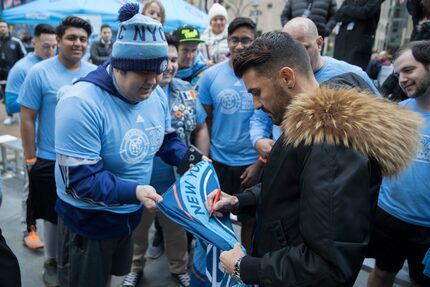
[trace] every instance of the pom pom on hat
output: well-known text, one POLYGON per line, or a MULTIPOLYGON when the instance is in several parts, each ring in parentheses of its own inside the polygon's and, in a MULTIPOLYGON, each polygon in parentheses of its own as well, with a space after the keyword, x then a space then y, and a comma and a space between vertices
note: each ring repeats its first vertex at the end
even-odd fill
POLYGON ((118 20, 121 22, 122 22, 126 21, 130 19, 135 15, 139 13, 139 5, 136 3, 126 3, 126 4, 122 6, 119 10, 118 20))
POLYGON ((129 71, 138 71, 153 72, 158 74, 162 73, 167 69, 168 63, 168 47, 161 24, 157 21, 150 18, 139 13, 139 4, 127 3, 119 11, 118 20, 122 22, 120 23, 116 40, 113 45, 110 60, 113 67, 120 70, 129 71))
POLYGON ((208 15, 209 15, 209 19, 211 20, 216 16, 223 16, 228 22, 228 17, 226 9, 220 4, 218 3, 214 3, 212 7, 210 9, 208 15))

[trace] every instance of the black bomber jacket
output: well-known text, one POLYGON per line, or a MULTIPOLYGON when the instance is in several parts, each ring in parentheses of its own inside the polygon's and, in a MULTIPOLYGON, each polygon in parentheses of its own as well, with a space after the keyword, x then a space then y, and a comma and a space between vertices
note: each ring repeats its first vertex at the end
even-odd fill
POLYGON ((241 278, 245 283, 263 286, 316 286, 320 287, 353 286, 364 259, 373 223, 381 177, 397 175, 413 157, 419 144, 420 117, 413 112, 355 90, 332 89, 325 87, 311 93, 297 95, 288 109, 282 127, 284 134, 275 144, 268 159, 263 176, 261 192, 247 192, 238 195, 240 210, 255 210, 257 218, 252 247, 252 256, 245 256, 240 263, 241 278))

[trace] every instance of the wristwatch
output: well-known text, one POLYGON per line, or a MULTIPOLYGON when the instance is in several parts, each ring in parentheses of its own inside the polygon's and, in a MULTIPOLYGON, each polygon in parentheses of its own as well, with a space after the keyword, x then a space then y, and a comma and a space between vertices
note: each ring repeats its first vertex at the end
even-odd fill
POLYGON ((240 269, 240 265, 241 261, 244 257, 245 256, 238 258, 236 262, 235 263, 233 272, 231 276, 231 277, 239 283, 241 284, 245 284, 244 283, 241 278, 240 269))

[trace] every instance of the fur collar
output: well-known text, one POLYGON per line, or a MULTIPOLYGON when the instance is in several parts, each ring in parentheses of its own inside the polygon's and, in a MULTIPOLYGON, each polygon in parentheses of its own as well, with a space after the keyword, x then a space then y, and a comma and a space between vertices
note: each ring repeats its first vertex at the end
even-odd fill
POLYGON ((418 114, 398 105, 353 89, 333 89, 326 87, 321 87, 314 92, 297 95, 287 110, 282 125, 284 133, 284 141, 288 144, 292 144, 296 146, 301 143, 307 145, 325 143, 351 147, 377 160, 384 176, 394 176, 399 174, 416 154, 420 140, 420 129, 422 121, 418 114))

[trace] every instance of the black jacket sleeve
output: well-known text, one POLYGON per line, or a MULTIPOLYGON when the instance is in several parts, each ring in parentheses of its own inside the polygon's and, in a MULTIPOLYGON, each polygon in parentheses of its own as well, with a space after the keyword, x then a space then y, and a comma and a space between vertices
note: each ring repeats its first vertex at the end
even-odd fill
MULTIPOLYGON (((261 184, 258 184, 254 186, 245 190, 241 193, 235 195, 238 199, 239 203, 238 211, 242 212, 240 213, 246 212, 251 214, 251 215, 255 214, 256 206, 257 208, 258 201, 261 191, 261 184)), ((236 211, 232 212, 236 214, 236 211)))
POLYGON ((353 21, 353 19, 364 20, 370 18, 376 13, 380 10, 380 6, 382 2, 381 0, 369 0, 363 5, 355 5, 353 4, 348 2, 344 2, 342 6, 338 11, 341 15, 341 19, 347 18, 353 21))
POLYGON ((96 42, 94 42, 91 46, 90 54, 90 58, 92 59, 94 64, 99 65, 99 64, 104 62, 108 57, 102 56, 99 55, 98 47, 100 46, 100 42, 98 41, 96 42))
MULTIPOLYGON (((329 10, 327 15, 328 21, 326 25, 326 35, 324 36, 329 36, 331 32, 335 26, 337 22, 336 19, 337 5, 336 0, 332 0, 330 4, 329 10)), ((320 35, 323 36, 325 35, 320 35)))
POLYGON ((355 150, 326 145, 315 145, 307 151, 300 177, 300 203, 299 226, 302 239, 300 244, 292 245, 267 253, 260 258, 248 256, 244 257, 240 266, 241 277, 246 284, 259 284, 267 286, 352 286, 364 260, 366 247, 370 236, 372 216, 375 208, 376 196, 380 184, 372 184, 371 176, 372 168, 371 161, 365 156, 355 150))
POLYGON ((406 4, 407 9, 412 18, 413 26, 419 25, 418 24, 421 19, 422 19, 423 15, 423 8, 421 0, 408 0, 406 4))
POLYGON ((288 21, 288 20, 292 18, 291 3, 292 0, 288 0, 281 14, 281 22, 282 28, 288 21))

